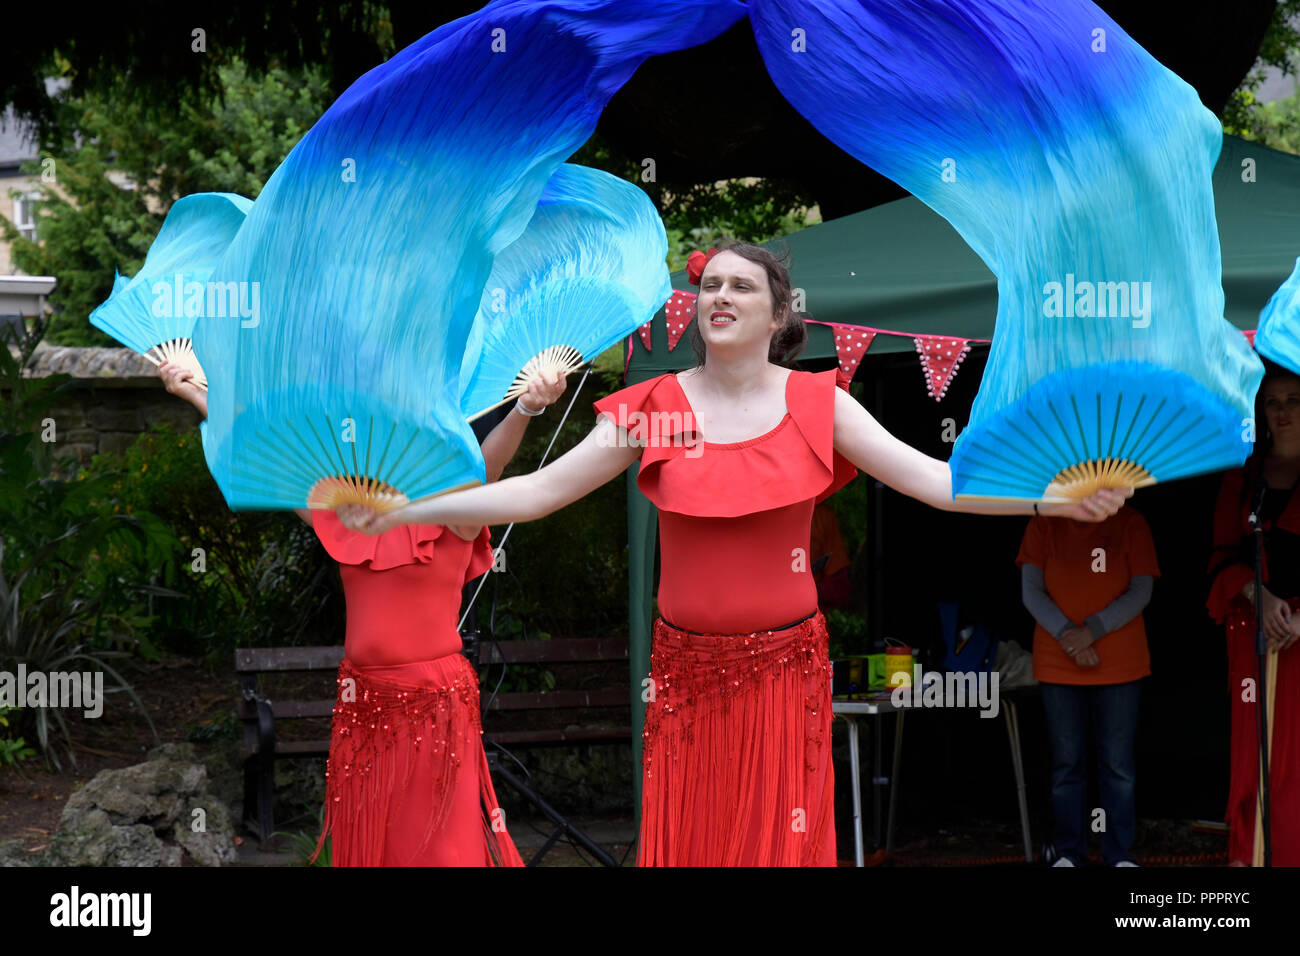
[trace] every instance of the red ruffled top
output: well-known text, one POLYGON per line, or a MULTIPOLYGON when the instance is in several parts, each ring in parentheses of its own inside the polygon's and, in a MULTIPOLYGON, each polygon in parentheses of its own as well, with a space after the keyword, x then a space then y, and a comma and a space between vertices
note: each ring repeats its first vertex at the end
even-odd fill
MULTIPOLYGON (((1254 579, 1252 534, 1249 522, 1249 513, 1253 503, 1247 490, 1255 485, 1258 462, 1252 456, 1243 467, 1224 474, 1216 505, 1214 527, 1214 549, 1210 563, 1210 572, 1213 577, 1207 608, 1216 622, 1222 623, 1235 608, 1249 618, 1252 606, 1240 593, 1245 584, 1254 579)), ((1276 521, 1275 527, 1290 534, 1300 535, 1300 494, 1293 494, 1276 521)), ((1266 534, 1262 566, 1262 580, 1267 588, 1270 582, 1269 565, 1269 551, 1266 534)), ((1263 525, 1266 531, 1274 527, 1274 523, 1266 520, 1263 525)))
POLYGON ((442 525, 401 525, 375 537, 343 528, 333 510, 313 510, 313 528, 329 555, 339 563, 347 605, 346 656, 359 666, 391 665, 436 659, 462 650, 457 628, 463 586, 488 570, 494 564, 489 529, 485 526, 474 541, 466 541, 442 525))
POLYGON ((661 615, 677 628, 715 634, 741 633, 776 627, 801 619, 817 610, 817 593, 809 562, 813 506, 852 480, 858 470, 833 447, 836 374, 833 370, 819 373, 791 371, 786 384, 787 414, 772 431, 747 441, 723 444, 701 441, 691 407, 674 374, 665 375, 621 390, 596 403, 594 408, 627 431, 630 440, 645 441, 637 485, 659 510, 661 569, 658 602, 661 615))

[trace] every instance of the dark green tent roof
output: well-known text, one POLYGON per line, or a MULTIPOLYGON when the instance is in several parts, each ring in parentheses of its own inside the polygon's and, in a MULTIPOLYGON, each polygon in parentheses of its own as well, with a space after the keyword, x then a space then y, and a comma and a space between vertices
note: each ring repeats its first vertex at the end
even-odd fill
MULTIPOLYGON (((991 339, 997 310, 996 282, 991 272, 944 219, 915 198, 910 197, 818 225, 765 245, 790 249, 792 283, 805 291, 806 311, 816 320, 867 326, 901 332, 951 335, 969 339, 991 339)), ((1213 179, 1222 256, 1227 318, 1240 329, 1254 329, 1261 307, 1291 272, 1300 251, 1300 158, 1226 136, 1213 179), (1243 181, 1243 161, 1254 160, 1253 181, 1243 181)), ((694 354, 686 337, 669 353, 663 313, 657 313, 652 328, 653 351, 647 352, 635 336, 628 381, 636 381, 693 364, 694 354)), ((804 358, 830 358, 835 354, 829 329, 813 325, 804 358)), ((905 337, 877 336, 868 355, 913 350, 913 342, 905 337)), ((674 288, 692 290, 682 272, 672 276, 674 288)))

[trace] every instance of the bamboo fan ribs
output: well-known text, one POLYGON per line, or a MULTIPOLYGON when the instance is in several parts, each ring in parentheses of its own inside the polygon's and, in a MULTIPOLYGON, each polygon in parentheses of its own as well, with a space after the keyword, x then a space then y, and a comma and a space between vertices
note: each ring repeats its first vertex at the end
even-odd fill
POLYGON ((539 373, 571 373, 646 322, 672 293, 666 265, 667 240, 661 219, 648 197, 634 185, 602 171, 565 163, 552 175, 524 234, 496 257, 461 365, 461 411, 471 420, 527 391, 529 380, 539 373))
MULTIPOLYGON (((418 486, 454 464, 454 454, 417 455, 422 430, 411 426, 377 420, 375 416, 356 421, 345 420, 340 424, 320 415, 305 415, 302 419, 250 430, 247 439, 249 456, 277 457, 289 464, 276 472, 268 469, 251 482, 233 479, 232 492, 242 495, 267 494, 294 494, 306 487, 305 505, 310 508, 336 508, 345 504, 363 505, 382 512, 401 506, 410 499, 398 489, 418 486)), ((448 447, 454 447, 455 437, 447 436, 448 447)))
POLYGON ((982 494, 961 497, 1014 498, 1061 502, 1082 499, 1102 488, 1149 486, 1164 476, 1191 473, 1205 456, 1231 456, 1242 442, 1240 416, 1227 403, 1209 403, 1198 384, 1184 374, 1141 362, 1115 362, 1096 368, 1071 369, 1049 375, 983 429, 966 433, 962 456, 953 455, 953 485, 973 485, 985 489, 982 494))
POLYGON ((206 375, 194 352, 192 339, 185 337, 168 340, 154 346, 144 353, 144 357, 157 366, 167 363, 175 364, 191 372, 193 383, 206 390, 208 385, 206 375))
POLYGON ((516 398, 526 392, 530 381, 536 377, 551 376, 557 373, 565 376, 581 368, 585 361, 583 354, 573 347, 566 345, 557 345, 545 349, 528 361, 512 383, 505 396, 507 400, 516 398))

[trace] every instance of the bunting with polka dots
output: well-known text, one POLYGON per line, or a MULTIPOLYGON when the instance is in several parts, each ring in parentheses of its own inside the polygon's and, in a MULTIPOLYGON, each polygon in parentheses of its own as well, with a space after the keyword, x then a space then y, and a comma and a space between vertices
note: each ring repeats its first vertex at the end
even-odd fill
POLYGON ((858 365, 862 365, 862 357, 871 346, 871 340, 876 337, 876 329, 864 329, 857 325, 841 325, 834 323, 823 323, 831 327, 831 332, 835 333, 835 356, 840 359, 840 369, 851 381, 858 372, 858 365))
MULTIPOLYGON (((831 330, 834 339, 840 378, 847 382, 853 379, 876 336, 882 334, 912 338, 924 372, 929 395, 938 401, 943 398, 961 363, 975 343, 988 343, 983 339, 970 339, 939 335, 907 333, 856 325, 807 319, 808 324, 825 326, 831 330)), ((663 312, 670 350, 675 349, 694 315, 696 294, 676 289, 665 304, 663 312)), ((636 333, 647 351, 652 351, 652 320, 639 327, 636 333)), ((630 367, 631 351, 629 347, 626 364, 630 367)))
POLYGON ((833 333, 839 366, 844 375, 851 381, 858 370, 862 359, 877 334, 877 330, 851 325, 810 320, 810 324, 819 324, 829 327, 833 333))
POLYGON ((653 318, 638 328, 637 332, 643 345, 647 351, 652 351, 652 334, 653 318))
MULTIPOLYGON (((696 294, 679 290, 673 292, 664 309, 670 351, 676 348, 679 341, 686 328, 694 316, 696 294)), ((641 337, 649 350, 649 335, 648 330, 641 337)))
POLYGON ((971 344, 970 340, 952 337, 933 335, 915 335, 914 341, 926 379, 928 394, 937 401, 942 399, 961 362, 970 350, 971 344))

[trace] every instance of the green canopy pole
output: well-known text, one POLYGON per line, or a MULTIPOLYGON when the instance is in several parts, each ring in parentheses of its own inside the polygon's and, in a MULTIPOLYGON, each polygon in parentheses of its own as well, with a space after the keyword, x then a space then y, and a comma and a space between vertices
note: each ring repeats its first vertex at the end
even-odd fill
POLYGON ((650 673, 651 636, 653 607, 653 579, 657 541, 657 516, 655 507, 639 490, 636 483, 639 463, 634 463, 627 472, 629 608, 629 654, 634 794, 636 817, 639 827, 642 777, 641 769, 642 739, 646 707, 644 682, 650 673))

